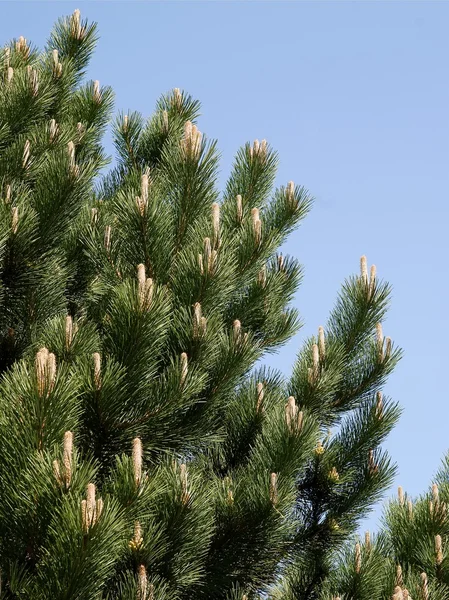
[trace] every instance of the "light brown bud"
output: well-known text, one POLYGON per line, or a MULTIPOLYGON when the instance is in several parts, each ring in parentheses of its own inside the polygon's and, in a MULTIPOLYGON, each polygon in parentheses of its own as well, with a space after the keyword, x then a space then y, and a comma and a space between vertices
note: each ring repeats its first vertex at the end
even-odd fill
POLYGON ((293 181, 289 181, 287 185, 286 192, 286 196, 288 203, 291 208, 295 207, 295 186, 293 181))
POLYGON ((164 132, 167 133, 168 133, 169 129, 169 125, 168 112, 165 110, 163 110, 162 113, 162 127, 164 132))
POLYGON ((180 384, 181 382, 181 388, 184 387, 185 381, 187 377, 188 373, 188 358, 186 353, 185 352, 181 354, 181 379, 180 384))
POLYGON ((236 212, 237 220, 240 224, 243 218, 243 213, 242 196, 237 194, 236 199, 236 212))
POLYGON ((411 500, 410 499, 407 501, 408 515, 409 519, 412 519, 413 517, 413 504, 411 500))
POLYGON ((186 158, 191 159, 198 159, 200 155, 201 151, 201 145, 202 135, 195 125, 192 124, 191 121, 186 121, 184 128, 184 135, 181 141, 181 147, 186 158))
POLYGON ((5 199, 5 203, 8 204, 11 202, 11 185, 9 184, 6 185, 5 199))
POLYGON ((51 143, 54 142, 59 132, 59 127, 55 120, 51 119, 49 127, 49 138, 51 143))
POLYGON ((403 585, 403 580, 402 569, 400 565, 398 564, 396 568, 396 583, 397 585, 402 587, 403 585))
POLYGON ((145 298, 145 294, 146 274, 145 265, 141 263, 141 264, 138 265, 137 270, 138 288, 140 305, 142 306, 144 302, 145 298))
POLYGON ((104 241, 104 245, 107 252, 109 253, 111 248, 111 225, 110 227, 109 225, 105 227, 104 241))
POLYGON ((61 476, 59 462, 58 460, 54 460, 52 464, 53 466, 53 471, 55 478, 60 485, 62 479, 61 476))
POLYGON ((94 353, 93 355, 94 369, 94 381, 96 389, 99 390, 101 387, 101 357, 99 353, 94 353))
POLYGON ((439 565, 442 563, 443 559, 442 543, 442 539, 440 535, 436 535, 435 538, 435 548, 436 560, 436 564, 439 565))
POLYGON ((439 501, 439 491, 438 486, 435 482, 432 486, 432 495, 434 503, 437 504, 439 501))
POLYGON ((271 473, 270 478, 270 499, 273 505, 276 505, 278 501, 277 478, 277 474, 275 473, 271 473))
POLYGON ((324 329, 321 325, 318 329, 318 341, 319 355, 319 359, 321 362, 324 361, 325 357, 325 342, 324 329))
POLYGON ((95 484, 90 483, 87 485, 86 498, 86 518, 87 530, 94 525, 96 521, 96 491, 95 484))
POLYGON ((98 80, 95 80, 93 84, 93 99, 96 104, 100 104, 102 97, 101 95, 100 84, 98 80))
POLYGON ((212 253, 211 241, 209 237, 205 237, 207 238, 204 238, 204 261, 208 272, 210 272, 211 255, 212 253))
POLYGON ((404 600, 402 588, 398 586, 396 586, 393 593, 392 600, 404 600))
POLYGON ((14 74, 14 70, 12 67, 8 67, 7 72, 7 83, 10 84, 13 78, 14 74))
POLYGON ((233 333, 234 341, 237 343, 241 341, 242 332, 241 329, 241 324, 240 320, 236 319, 233 323, 233 333))
POLYGON ((376 415, 379 420, 383 417, 383 397, 382 392, 378 391, 376 394, 376 415))
POLYGON ((369 291, 369 297, 370 299, 373 295, 375 290, 376 282, 376 266, 372 265, 370 270, 369 291))
POLYGON ((399 486, 398 489, 398 500, 400 505, 403 506, 404 504, 404 494, 402 486, 399 486))
POLYGON ((18 229, 19 218, 18 207, 12 207, 11 211, 12 217, 11 229, 13 234, 16 234, 18 229))
POLYGON ((133 449, 132 454, 133 464, 134 478, 136 486, 140 485, 142 478, 142 457, 143 453, 142 448, 142 443, 139 437, 133 440, 133 449))
POLYGON ((202 313, 201 304, 197 302, 194 306, 193 327, 193 334, 195 338, 197 338, 201 336, 203 332, 202 331, 202 313))
POLYGON ((204 269, 203 256, 200 252, 198 255, 198 263, 199 269, 201 274, 204 275, 204 269))
POLYGON ((368 283, 368 279, 367 262, 366 256, 362 256, 360 260, 360 266, 361 278, 363 282, 367 284, 368 283))
POLYGON ((379 470, 378 466, 375 461, 373 449, 369 451, 368 460, 368 465, 369 471, 371 475, 375 475, 377 474, 379 470))
POLYGON ((143 173, 141 177, 141 198, 144 205, 146 207, 148 203, 149 178, 149 177, 148 173, 143 173))
POLYGON ((371 540, 370 533, 371 532, 367 531, 365 533, 365 546, 368 551, 371 549, 371 540))
POLYGON ((35 69, 31 69, 29 73, 29 77, 31 92, 35 98, 38 94, 39 86, 38 75, 37 71, 35 69))
POLYGON ((428 579, 426 573, 422 572, 420 577, 421 581, 422 600, 429 600, 428 579))
POLYGON ((294 396, 290 396, 287 401, 285 408, 286 423, 289 430, 292 431, 294 426, 295 421, 297 414, 297 408, 294 396))
POLYGON ((361 550, 360 543, 357 542, 355 546, 355 570, 357 574, 359 574, 361 570, 361 550))
POLYGON ((73 13, 70 20, 71 32, 71 36, 76 39, 82 39, 84 31, 81 25, 80 17, 80 13, 79 9, 76 9, 73 13))
POLYGON ((144 565, 139 565, 138 569, 137 580, 137 600, 148 600, 147 592, 148 588, 148 583, 146 570, 144 565))
POLYGON ((69 487, 71 482, 72 474, 72 465, 73 443, 73 433, 67 430, 64 435, 64 447, 63 454, 64 474, 65 482, 67 487, 69 487))
POLYGON ((173 93, 173 101, 174 105, 178 108, 181 108, 182 104, 182 96, 181 92, 179 88, 174 88, 173 93))
POLYGON ((320 372, 319 359, 319 349, 317 344, 313 344, 312 347, 313 372, 313 377, 315 382, 318 380, 320 372))
POLYGON ((69 167, 70 171, 74 172, 76 166, 75 161, 75 146, 72 140, 68 144, 67 149, 69 160, 69 167))

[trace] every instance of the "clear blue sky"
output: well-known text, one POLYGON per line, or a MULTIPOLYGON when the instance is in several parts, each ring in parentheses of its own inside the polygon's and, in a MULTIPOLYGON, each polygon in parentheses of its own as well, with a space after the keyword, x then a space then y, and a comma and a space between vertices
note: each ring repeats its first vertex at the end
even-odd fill
MULTIPOLYGON (((222 153, 222 183, 229 171, 234 151, 247 140, 266 138, 281 154, 278 184, 291 179, 308 187, 317 199, 314 210, 288 244, 286 249, 305 264, 305 279, 295 301, 306 323, 302 331, 271 363, 288 373, 302 339, 325 321, 343 278, 357 270, 362 253, 394 287, 393 305, 383 331, 404 348, 405 357, 384 391, 402 404, 404 413, 387 446, 400 468, 397 483, 414 495, 426 488, 449 445, 448 365, 449 311, 448 233, 449 151, 449 84, 447 62, 449 54, 449 2, 280 2, 102 2, 70 2, 0 2, 0 40, 22 35, 41 46, 55 18, 79 8, 84 16, 99 22, 101 39, 88 76, 116 89, 116 109, 136 109, 148 116, 159 94, 177 86, 203 101, 200 129, 218 140, 222 153)), ((369 525, 375 524, 377 510, 369 525)))

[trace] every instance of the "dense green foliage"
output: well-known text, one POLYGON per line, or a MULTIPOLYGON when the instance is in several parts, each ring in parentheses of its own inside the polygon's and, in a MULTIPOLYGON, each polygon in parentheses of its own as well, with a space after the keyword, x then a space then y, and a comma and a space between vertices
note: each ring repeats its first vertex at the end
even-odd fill
POLYGON ((299 329, 299 317, 291 302, 302 275, 297 260, 279 254, 280 246, 308 212, 312 201, 307 191, 291 182, 273 191, 278 158, 264 140, 239 149, 223 194, 217 190, 218 151, 196 128, 200 104, 178 89, 161 98, 147 123, 139 114, 119 115, 114 127, 117 165, 103 178, 106 159, 100 140, 111 115, 112 90, 82 80, 96 41, 96 27, 81 21, 78 12, 57 24, 43 53, 36 52, 23 38, 13 41, 0 54, 0 362, 0 537, 1 599, 129 599, 150 600, 273 598, 327 599, 337 556, 371 506, 390 483, 395 469, 380 446, 398 418, 398 408, 379 391, 400 356, 379 325, 387 310, 390 290, 361 259, 361 274, 346 281, 325 327, 303 344, 290 379, 257 364, 262 357, 278 348, 299 329))

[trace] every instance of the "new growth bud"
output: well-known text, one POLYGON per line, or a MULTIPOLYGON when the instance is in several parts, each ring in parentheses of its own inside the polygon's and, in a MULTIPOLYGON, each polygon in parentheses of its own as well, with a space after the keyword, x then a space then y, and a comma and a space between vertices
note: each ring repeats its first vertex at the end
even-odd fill
POLYGON ((442 539, 440 535, 436 535, 435 538, 435 548, 436 560, 436 564, 439 565, 442 563, 443 559, 442 543, 442 539))
POLYGON ((67 315, 66 319, 65 330, 65 344, 67 351, 70 347, 72 342, 73 336, 73 320, 71 316, 67 315))
POLYGON ((361 548, 360 543, 357 542, 355 546, 355 570, 357 574, 359 574, 361 570, 361 559, 362 561, 361 552, 361 548))
POLYGON ((198 160, 200 156, 201 152, 201 148, 202 134, 197 128, 191 121, 186 121, 184 128, 184 135, 181 141, 181 148, 183 152, 185 157, 188 159, 198 160))
POLYGON ((325 357, 325 342, 324 329, 321 325, 318 329, 318 340, 319 354, 319 358, 320 362, 324 361, 325 357))
POLYGON ((275 506, 277 504, 278 500, 277 479, 277 474, 275 473, 271 473, 270 478, 270 499, 271 503, 275 506))
POLYGON ((100 84, 98 80, 95 80, 93 84, 93 99, 96 104, 100 104, 102 97, 101 95, 100 84))
POLYGON ((169 123, 168 112, 165 110, 163 110, 161 114, 162 123, 162 127, 163 131, 167 134, 169 130, 169 123))
POLYGON ((298 408, 296 405, 295 399, 293 396, 289 396, 285 408, 285 415, 286 423, 287 427, 292 434, 295 429, 297 417, 298 408))
POLYGON ((138 569, 137 580, 137 595, 136 600, 149 600, 147 592, 148 588, 148 583, 146 570, 144 565, 139 565, 138 569))
POLYGON ((367 261, 366 256, 363 255, 360 260, 360 267, 361 279, 364 283, 368 284, 368 280, 367 261))
POLYGON ((404 494, 402 486, 399 486, 398 489, 398 500, 400 505, 403 506, 404 504, 404 494))
POLYGON ((241 222, 243 218, 243 211, 242 196, 237 194, 236 199, 236 215, 238 223, 242 223, 241 222))
POLYGON ((29 80, 31 92, 33 97, 36 97, 38 93, 39 87, 38 74, 36 70, 31 68, 30 69, 28 74, 29 76, 29 80))
POLYGON ((428 580, 427 577, 426 573, 422 572, 420 577, 421 581, 421 590, 423 598, 422 600, 429 600, 428 580))
POLYGON ((109 225, 105 227, 104 241, 104 245, 107 252, 108 253, 110 252, 111 246, 111 225, 110 227, 109 225))
POLYGON ((262 225, 259 213, 259 209, 255 207, 251 211, 252 220, 254 235, 256 243, 257 244, 259 244, 261 239, 262 225))
POLYGON ((179 88, 174 88, 173 93, 173 104, 174 104, 176 108, 180 109, 182 106, 182 96, 181 92, 179 88))
POLYGON ((18 229, 19 218, 18 207, 12 207, 11 211, 12 217, 11 227, 13 235, 14 234, 16 234, 18 229))
POLYGON ((379 469, 377 464, 375 461, 374 454, 373 450, 370 450, 368 456, 368 468, 369 472, 371 475, 375 475, 378 473, 379 469))
POLYGON ((53 73, 56 78, 59 78, 62 74, 62 64, 59 60, 59 56, 58 51, 57 49, 53 49, 52 53, 53 65, 53 73))
POLYGON ((49 137, 50 143, 54 142, 59 132, 59 127, 55 120, 51 119, 49 126, 49 137))
POLYGON ((37 352, 35 362, 35 367, 38 393, 41 398, 44 394, 48 395, 53 390, 56 377, 56 359, 54 353, 49 353, 48 349, 44 347, 37 352))
POLYGON ((383 415, 383 397, 382 392, 378 391, 376 394, 376 416, 378 419, 382 419, 383 415))
POLYGON ((295 186, 293 181, 289 181, 286 188, 286 197, 288 205, 291 209, 296 209, 297 207, 297 203, 295 199, 295 186))
POLYGON ((94 353, 93 355, 94 371, 94 381, 96 389, 99 390, 101 387, 102 382, 101 379, 101 358, 99 353, 94 353))
POLYGON ((151 305, 153 296, 153 282, 152 278, 146 278, 146 272, 144 264, 139 264, 137 268, 138 272, 138 289, 139 303, 142 310, 148 310, 151 305))
POLYGON ((84 534, 87 534, 92 527, 97 523, 101 515, 103 508, 103 501, 100 499, 96 500, 96 491, 95 484, 91 483, 87 484, 86 496, 86 500, 81 501, 82 522, 84 534))
POLYGON ((75 39, 80 40, 84 39, 85 33, 85 27, 82 27, 80 17, 80 10, 76 9, 73 13, 70 19, 71 36, 75 39))
POLYGON ((371 540, 370 533, 371 532, 367 531, 365 533, 365 547, 368 552, 371 548, 371 540))
POLYGON ((74 141, 70 141, 67 146, 69 170, 72 175, 76 176, 79 174, 79 170, 76 164, 75 159, 75 146, 73 142, 74 141))
POLYGON ((139 521, 136 521, 134 525, 134 534, 128 545, 133 550, 139 550, 142 546, 143 544, 142 529, 139 521))
POLYGON ((249 151, 250 159, 253 160, 257 158, 260 160, 265 161, 267 156, 267 144, 266 140, 262 140, 261 144, 257 138, 253 143, 252 148, 250 145, 249 151))
POLYGON ((241 324, 240 320, 236 319, 233 323, 233 338, 235 343, 238 344, 242 339, 242 331, 241 324))
POLYGON ((206 318, 202 316, 202 310, 201 305, 198 301, 194 306, 193 323, 193 337, 196 339, 203 337, 206 332, 206 328, 207 322, 206 318))
POLYGON ((188 358, 186 352, 182 353, 180 358, 181 368, 181 375, 180 382, 181 388, 183 388, 188 374, 188 358))
POLYGON ((134 477, 136 488, 140 485, 142 478, 142 454, 143 456, 142 443, 139 437, 133 440, 133 447, 132 454, 134 477))

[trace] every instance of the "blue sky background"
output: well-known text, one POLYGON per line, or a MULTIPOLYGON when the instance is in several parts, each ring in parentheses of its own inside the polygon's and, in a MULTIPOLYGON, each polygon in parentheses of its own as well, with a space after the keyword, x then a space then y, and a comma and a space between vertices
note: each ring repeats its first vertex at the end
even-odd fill
MULTIPOLYGON (((99 22, 101 39, 88 76, 115 88, 117 110, 136 109, 149 116, 159 94, 177 86, 203 101, 199 128, 218 141, 222 152, 221 184, 225 181, 235 150, 247 140, 266 138, 280 153, 279 185, 291 179, 308 187, 317 199, 312 213, 287 244, 287 252, 300 258, 305 266, 305 279, 295 301, 306 323, 299 335, 270 362, 288 374, 302 340, 324 323, 344 277, 356 271, 362 253, 394 287, 393 304, 383 331, 404 348, 404 358, 384 390, 401 404, 405 412, 386 445, 399 467, 397 482, 413 495, 425 489, 449 446, 449 412, 447 386, 449 319, 448 225, 449 159, 449 84, 447 62, 449 54, 449 2, 437 2, 348 2, 215 2, 103 2, 67 2, 0 2, 0 40, 22 35, 42 46, 55 19, 80 7, 82 15, 99 22)), ((377 508, 367 525, 374 528, 380 512, 377 508)))

